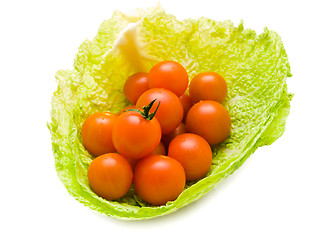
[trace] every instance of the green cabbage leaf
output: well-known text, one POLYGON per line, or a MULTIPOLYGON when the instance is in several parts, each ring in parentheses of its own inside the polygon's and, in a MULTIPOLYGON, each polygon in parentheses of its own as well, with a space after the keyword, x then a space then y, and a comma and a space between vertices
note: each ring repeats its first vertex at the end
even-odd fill
POLYGON ((234 172, 258 147, 271 144, 283 134, 292 96, 287 90, 286 78, 291 76, 289 63, 280 35, 266 28, 259 36, 252 29, 245 29, 242 22, 237 27, 230 21, 215 21, 207 18, 178 20, 172 15, 166 13, 160 6, 148 9, 139 9, 132 16, 116 11, 110 19, 102 23, 94 40, 85 40, 80 47, 74 61, 74 70, 60 70, 56 73, 57 87, 52 99, 51 121, 48 125, 52 138, 52 144, 57 174, 69 193, 81 203, 102 214, 121 219, 147 219, 171 213, 199 199, 212 189, 222 180, 234 172), (90 187, 87 177, 88 166, 93 158, 84 148, 81 141, 81 127, 86 118, 92 113, 100 111, 109 111, 116 113, 129 104, 123 93, 123 85, 128 76, 138 71, 149 71, 152 66, 161 60, 173 60, 179 62, 187 69, 190 79, 198 73, 206 71, 216 71, 224 77, 228 86, 228 95, 223 104, 229 111, 232 122, 231 134, 228 139, 213 148, 212 166, 206 177, 196 182, 188 182, 184 190, 177 199, 162 206, 153 206, 146 203, 137 196, 133 186, 125 196, 116 201, 108 201, 96 195, 90 187))

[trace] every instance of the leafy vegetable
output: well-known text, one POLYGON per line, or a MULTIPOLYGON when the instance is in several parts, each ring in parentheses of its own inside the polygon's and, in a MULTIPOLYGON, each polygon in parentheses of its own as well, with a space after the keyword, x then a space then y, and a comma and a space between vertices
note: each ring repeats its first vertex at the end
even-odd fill
POLYGON ((123 219, 145 219, 168 214, 200 198, 213 188, 222 180, 234 172, 258 147, 271 144, 282 135, 289 112, 291 96, 287 91, 286 77, 291 76, 287 55, 279 35, 266 29, 259 36, 253 30, 244 29, 242 21, 236 28, 231 21, 218 22, 207 18, 191 19, 179 21, 173 16, 165 13, 163 9, 158 7, 153 9, 141 10, 134 17, 116 11, 110 19, 103 22, 96 37, 92 40, 86 40, 80 47, 75 59, 73 70, 59 70, 56 75, 58 87, 52 98, 51 122, 48 126, 52 135, 52 144, 58 176, 70 194, 83 204, 105 215, 123 219), (94 112, 103 111, 119 112, 122 108, 130 104, 123 92, 123 86, 127 77, 138 71, 149 71, 152 66, 161 60, 173 60, 182 64, 186 69, 191 80, 198 72, 213 71, 223 76, 228 86, 228 94, 223 104, 230 113, 232 124, 230 137, 221 144, 214 148, 212 165, 206 177, 196 182, 190 182, 177 200, 158 207, 148 205, 137 196, 133 188, 123 197, 117 201, 107 201, 96 195, 90 188, 87 177, 88 164, 94 159, 83 147, 80 134, 82 124, 87 117, 94 112))

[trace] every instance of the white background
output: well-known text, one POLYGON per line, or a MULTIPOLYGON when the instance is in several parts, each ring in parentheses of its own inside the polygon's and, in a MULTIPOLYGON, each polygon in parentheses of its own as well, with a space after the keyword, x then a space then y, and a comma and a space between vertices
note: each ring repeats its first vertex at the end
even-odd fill
POLYGON ((289 91, 295 94, 284 135, 270 146, 260 148, 245 162, 243 166, 200 200, 170 215, 146 221, 122 221, 100 215, 79 203, 68 194, 56 175, 49 132, 46 125, 50 119, 51 97, 56 88, 54 74, 59 69, 71 69, 77 49, 83 40, 93 38, 103 20, 110 18, 113 10, 118 9, 125 11, 136 8, 153 6, 156 1, 57 1, 0 1, 0 109, 1 165, 0 214, 1 224, 0 239, 125 239, 210 239, 320 239, 319 227, 320 223, 320 127, 319 112, 320 83, 319 70, 320 66, 319 29, 320 20, 316 1, 283 1, 279 0, 257 1, 242 0, 204 1, 197 0, 189 1, 161 1, 162 6, 180 19, 185 18, 197 18, 204 16, 217 20, 232 20, 236 25, 243 19, 245 27, 255 29, 259 34, 265 26, 278 32, 282 38, 290 61, 293 77, 288 79, 289 91))

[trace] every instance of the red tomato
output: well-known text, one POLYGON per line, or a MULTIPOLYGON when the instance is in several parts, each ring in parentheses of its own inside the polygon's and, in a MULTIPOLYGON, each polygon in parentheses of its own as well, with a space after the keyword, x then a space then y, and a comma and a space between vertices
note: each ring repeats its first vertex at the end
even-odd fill
POLYGON ((94 159, 89 166, 88 171, 88 177, 89 183, 95 193, 101 197, 110 200, 114 200, 119 198, 125 195, 129 189, 132 183, 133 175, 132 169, 129 163, 124 157, 119 154, 115 153, 109 153, 100 156, 94 159))
POLYGON ((226 139, 229 135, 231 127, 231 121, 230 116, 228 112, 219 102, 213 101, 208 100, 206 101, 201 101, 196 104, 189 110, 186 121, 186 126, 187 132, 195 133, 201 136, 211 145, 220 143, 226 139))
POLYGON ((125 96, 129 99, 132 104, 135 104, 138 99, 142 93, 148 90, 148 79, 147 81, 148 74, 144 72, 139 72, 129 76, 129 77, 126 81, 124 87, 124 92, 125 96))
POLYGON ((161 155, 152 155, 139 161, 135 169, 133 182, 138 195, 145 201, 151 204, 156 205, 160 205, 165 204, 169 201, 175 200, 180 194, 183 191, 186 179, 184 170, 181 164, 176 160, 172 158, 161 155))
POLYGON ((183 116, 183 108, 181 102, 177 96, 169 90, 161 88, 153 88, 155 89, 150 89, 143 93, 138 100, 136 104, 137 108, 142 108, 142 106, 149 104, 152 100, 156 99, 155 103, 151 109, 151 111, 155 111, 156 107, 160 103, 158 110, 155 116, 158 120, 161 126, 162 134, 167 134, 175 130, 175 128, 179 125, 182 120, 183 116))
POLYGON ((99 155, 116 151, 112 141, 112 130, 115 122, 118 116, 115 114, 107 112, 99 112, 93 114, 86 119, 82 126, 81 132, 81 136, 84 147, 94 156, 99 156, 99 155))
POLYGON ((184 93, 187 88, 189 82, 187 73, 184 67, 180 64, 174 61, 164 61, 155 65, 150 71, 148 75, 148 82, 149 88, 164 88, 170 90, 178 96, 180 96, 184 93))
POLYGON ((168 156, 173 158, 177 160, 181 163, 184 168, 186 175, 186 179, 189 181, 193 180, 197 180, 205 176, 211 166, 212 160, 212 151, 210 145, 206 141, 206 140, 196 134, 186 133, 175 137, 171 142, 169 146, 168 156))
POLYGON ((222 103, 226 97, 227 95, 227 85, 223 77, 217 73, 213 72, 204 72, 195 76, 190 83, 189 89, 189 93, 194 103, 198 102, 201 100, 213 100, 222 103))
POLYGON ((181 134, 186 133, 186 127, 184 123, 180 123, 176 129, 172 132, 168 134, 164 135, 162 135, 162 141, 165 147, 168 148, 169 145, 172 140, 177 136, 181 134))
POLYGON ((127 111, 120 115, 114 125, 112 133, 112 138, 114 145, 116 149, 119 153, 127 158, 132 159, 139 159, 147 156, 151 154, 156 148, 159 144, 161 139, 161 128, 159 123, 157 119, 155 118, 148 120, 148 111, 146 116, 140 113, 133 111, 127 111))
POLYGON ((184 94, 179 97, 180 100, 182 104, 184 113, 183 117, 183 121, 185 121, 187 114, 190 109, 193 105, 193 102, 189 94, 184 93, 184 94))

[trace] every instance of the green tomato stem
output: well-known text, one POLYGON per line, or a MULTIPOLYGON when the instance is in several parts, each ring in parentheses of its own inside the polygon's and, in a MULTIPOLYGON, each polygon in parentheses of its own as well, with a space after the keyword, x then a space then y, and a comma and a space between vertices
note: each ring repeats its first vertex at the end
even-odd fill
POLYGON ((147 106, 144 106, 142 107, 143 111, 142 111, 138 109, 130 109, 123 111, 125 112, 130 111, 134 111, 139 113, 147 120, 152 120, 154 117, 159 107, 160 103, 160 101, 156 109, 153 113, 150 113, 150 111, 154 103, 157 99, 154 99, 154 100, 150 102, 147 106))

